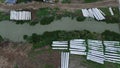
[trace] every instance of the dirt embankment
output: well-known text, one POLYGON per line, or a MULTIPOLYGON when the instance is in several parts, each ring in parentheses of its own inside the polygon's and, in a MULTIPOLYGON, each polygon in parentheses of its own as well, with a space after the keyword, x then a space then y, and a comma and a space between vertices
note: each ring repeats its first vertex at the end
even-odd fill
POLYGON ((14 67, 19 68, 46 68, 46 66, 50 66, 54 68, 58 68, 60 64, 60 56, 59 52, 55 52, 49 49, 49 47, 44 47, 37 50, 31 50, 32 46, 31 44, 25 43, 16 43, 10 42, 6 42, 1 44, 0 45, 0 68, 16 68, 14 67))
POLYGON ((15 10, 28 9, 37 9, 45 7, 52 7, 50 8, 58 7, 62 9, 73 10, 77 9, 86 8, 100 7, 116 6, 118 6, 119 5, 117 0, 104 0, 102 1, 101 1, 93 3, 79 3, 81 4, 77 3, 65 4, 58 3, 52 4, 48 3, 34 2, 28 3, 18 4, 12 5, 0 4, 0 10, 4 11, 15 10))

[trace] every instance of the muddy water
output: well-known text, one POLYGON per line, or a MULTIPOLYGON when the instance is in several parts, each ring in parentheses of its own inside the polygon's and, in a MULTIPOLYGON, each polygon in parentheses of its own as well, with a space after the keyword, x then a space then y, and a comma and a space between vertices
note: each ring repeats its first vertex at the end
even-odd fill
POLYGON ((43 25, 45 26, 38 24, 34 26, 31 26, 27 24, 20 25, 16 25, 15 22, 5 21, 0 22, 0 35, 1 35, 5 38, 7 38, 13 41, 24 41, 23 39, 23 35, 31 35, 33 33, 41 34, 45 32, 45 31, 49 31, 62 30, 70 31, 73 30, 85 30, 83 29, 89 30, 93 32, 98 32, 100 33, 104 31, 105 30, 110 30, 115 32, 120 33, 119 31, 119 27, 118 24, 107 24, 104 22, 99 22, 89 19, 87 19, 83 22, 77 22, 76 20, 72 20, 69 18, 63 18, 63 19, 56 21, 55 21, 48 25, 43 25))

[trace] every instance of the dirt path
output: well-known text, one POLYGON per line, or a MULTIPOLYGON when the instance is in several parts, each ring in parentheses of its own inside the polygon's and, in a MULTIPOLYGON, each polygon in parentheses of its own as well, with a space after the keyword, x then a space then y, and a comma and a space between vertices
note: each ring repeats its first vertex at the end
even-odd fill
POLYGON ((104 1, 92 3, 81 4, 73 3, 75 4, 70 3, 72 4, 62 4, 58 3, 56 4, 42 3, 35 2, 24 4, 8 5, 4 4, 0 4, 0 9, 3 10, 10 10, 19 9, 17 10, 24 9, 38 9, 44 7, 52 7, 50 8, 58 7, 62 9, 72 10, 84 8, 88 8, 99 7, 103 7, 114 6, 118 6, 118 2, 115 0, 106 0, 104 1))

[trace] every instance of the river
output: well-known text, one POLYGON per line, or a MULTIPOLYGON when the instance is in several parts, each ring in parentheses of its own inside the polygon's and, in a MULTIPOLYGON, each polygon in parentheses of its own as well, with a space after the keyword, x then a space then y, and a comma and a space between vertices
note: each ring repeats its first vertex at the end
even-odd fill
POLYGON ((72 20, 69 18, 63 18, 60 20, 55 21, 48 25, 42 25, 38 24, 34 26, 30 26, 29 24, 18 25, 14 23, 16 22, 8 21, 4 21, 0 22, 0 35, 5 38, 7 38, 13 41, 17 41, 21 42, 19 41, 24 41, 23 39, 23 35, 32 35, 32 33, 42 34, 43 33, 46 31, 50 31, 61 30, 69 31, 74 30, 83 30, 85 29, 93 32, 97 32, 100 33, 104 31, 105 30, 110 30, 115 32, 120 33, 118 24, 107 24, 104 22, 99 22, 92 20, 86 19, 85 21, 81 22, 77 22, 76 20, 72 20))

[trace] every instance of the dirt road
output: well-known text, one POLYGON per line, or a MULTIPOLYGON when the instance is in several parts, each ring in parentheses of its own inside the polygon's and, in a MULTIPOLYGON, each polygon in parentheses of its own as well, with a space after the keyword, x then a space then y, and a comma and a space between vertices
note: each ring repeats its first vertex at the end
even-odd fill
POLYGON ((117 1, 115 0, 106 0, 102 1, 93 3, 86 3, 80 4, 76 3, 66 4, 56 3, 58 4, 53 4, 45 3, 35 2, 24 4, 25 3, 21 4, 9 5, 4 4, 0 4, 0 9, 3 10, 11 10, 18 9, 16 10, 25 9, 38 9, 44 7, 52 7, 50 8, 58 7, 62 9, 72 10, 84 8, 88 8, 99 7, 103 7, 114 6, 118 6, 119 5, 117 1))

